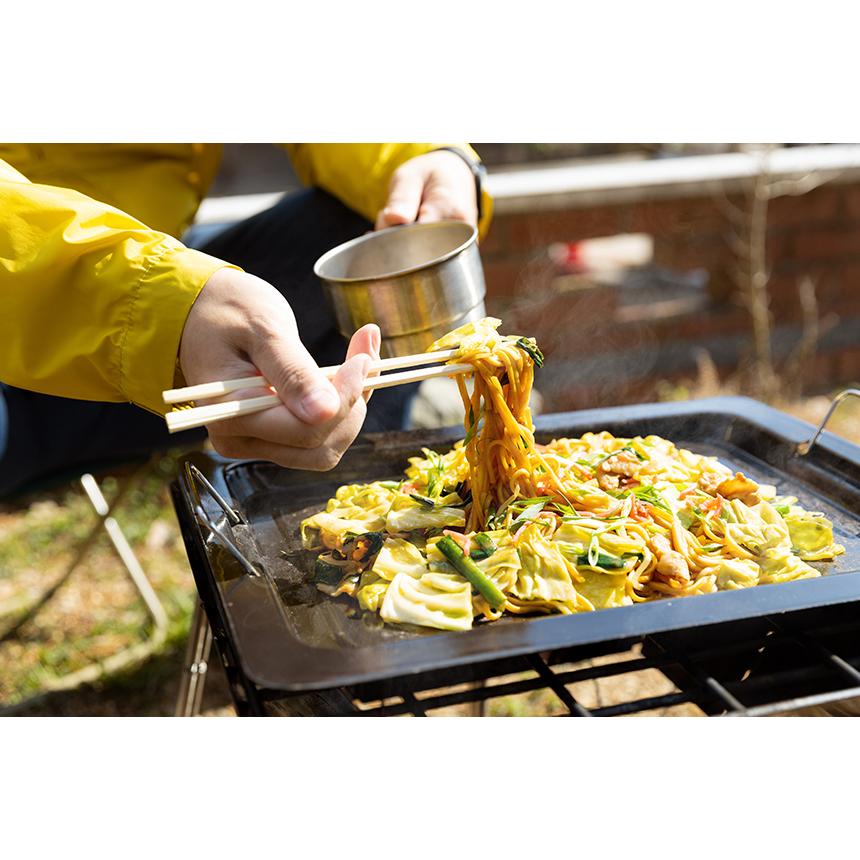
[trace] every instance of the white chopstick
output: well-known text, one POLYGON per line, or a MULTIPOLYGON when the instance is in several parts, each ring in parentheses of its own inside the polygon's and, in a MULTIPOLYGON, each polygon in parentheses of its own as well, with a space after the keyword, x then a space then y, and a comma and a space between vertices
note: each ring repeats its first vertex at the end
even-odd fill
MULTIPOLYGON (((262 396, 201 406, 167 413, 165 417, 169 432, 173 433, 214 423, 238 416, 251 414, 283 404, 276 394, 262 396)), ((471 364, 452 364, 439 367, 422 368, 368 378, 363 387, 364 392, 433 378, 450 376, 473 371, 471 364)), ((262 377, 251 377, 258 384, 262 384, 262 377)), ((386 361, 403 361, 406 357, 399 359, 390 359, 386 361)), ((249 387, 247 383, 243 387, 249 387)))
MULTIPOLYGON (((219 396, 247 388, 270 387, 269 383, 260 375, 237 379, 218 381, 164 391, 163 398, 165 404, 179 403, 219 396)), ((371 368, 372 372, 377 372, 446 361, 454 357, 457 349, 451 349, 383 359, 377 362, 371 368)), ((340 365, 320 368, 326 376, 331 377, 340 369, 340 365)))

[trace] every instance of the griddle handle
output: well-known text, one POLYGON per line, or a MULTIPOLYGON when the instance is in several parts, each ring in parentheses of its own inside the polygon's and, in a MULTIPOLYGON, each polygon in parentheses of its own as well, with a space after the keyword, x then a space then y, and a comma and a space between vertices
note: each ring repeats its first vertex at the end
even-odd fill
POLYGON ((195 500, 200 507, 203 508, 201 501, 197 482, 201 483, 221 508, 231 526, 242 524, 243 522, 241 515, 229 505, 226 501, 202 473, 199 468, 190 463, 185 463, 186 473, 189 486, 192 490, 195 500))
POLYGON ((201 505, 195 507, 195 512, 197 523, 209 531, 211 537, 218 540, 240 564, 250 576, 257 577, 261 574, 254 566, 244 555, 234 542, 221 531, 212 522, 208 515, 201 505))
POLYGON ((194 499, 194 505, 195 517, 199 525, 206 529, 209 533, 210 537, 218 540, 251 576, 259 577, 260 573, 246 557, 231 538, 226 535, 219 524, 215 523, 202 503, 198 483, 204 487, 222 510, 227 522, 231 528, 245 523, 240 514, 232 508, 197 467, 186 461, 185 466, 185 477, 194 499))
POLYGON ((853 388, 844 390, 835 396, 822 420, 811 438, 807 441, 798 444, 797 449, 798 454, 802 456, 807 455, 818 439, 835 410, 841 403, 844 400, 851 396, 860 397, 860 389, 853 388))

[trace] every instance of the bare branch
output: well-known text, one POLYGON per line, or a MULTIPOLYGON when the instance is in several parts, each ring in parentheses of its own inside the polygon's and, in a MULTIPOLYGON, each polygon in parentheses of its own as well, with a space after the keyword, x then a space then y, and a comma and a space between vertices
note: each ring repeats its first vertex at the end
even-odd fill
POLYGON ((742 224, 747 220, 747 213, 743 208, 738 206, 731 201, 723 186, 718 186, 714 196, 715 201, 722 212, 729 220, 733 225, 742 224))
POLYGON ((736 256, 748 261, 750 256, 748 244, 742 237, 736 233, 725 238, 730 249, 736 256))
POLYGON ((766 185, 766 192, 769 199, 782 196, 801 196, 823 185, 836 179, 843 174, 844 170, 811 172, 797 179, 788 179, 771 182, 766 185))

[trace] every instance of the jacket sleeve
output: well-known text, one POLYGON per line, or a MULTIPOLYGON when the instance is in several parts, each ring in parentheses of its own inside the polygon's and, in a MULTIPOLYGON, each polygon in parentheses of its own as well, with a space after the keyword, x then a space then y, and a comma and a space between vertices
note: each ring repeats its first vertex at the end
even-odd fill
POLYGON ((180 338, 187 314, 209 276, 227 263, 188 248, 166 234, 151 230, 128 214, 68 189, 32 183, 6 163, 0 161, 0 380, 17 387, 78 399, 133 402, 156 413, 165 412, 160 392, 173 384, 180 338))
MULTIPOLYGON (((466 143, 294 143, 284 145, 300 180, 306 184, 322 188, 337 197, 348 206, 372 222, 385 203, 391 175, 402 164, 412 158, 442 147, 454 146, 462 150, 474 159, 479 160, 477 153, 466 143)), ((482 197, 482 217, 479 226, 480 235, 484 236, 491 220, 492 200, 485 188, 482 197)))

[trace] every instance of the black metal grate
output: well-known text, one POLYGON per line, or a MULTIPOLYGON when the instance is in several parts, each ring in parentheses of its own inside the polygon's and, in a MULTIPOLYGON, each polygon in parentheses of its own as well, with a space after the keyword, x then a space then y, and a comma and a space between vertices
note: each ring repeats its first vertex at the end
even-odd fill
MULTIPOLYGON (((469 713, 486 713, 487 702, 540 695, 544 704, 551 699, 550 713, 571 716, 613 716, 681 712, 686 714, 763 716, 807 711, 856 699, 856 713, 860 708, 860 603, 714 626, 596 646, 543 653, 420 674, 309 695, 260 701, 262 713, 351 714, 371 716, 432 715, 470 706, 469 713), (631 679, 648 673, 651 683, 631 683, 631 679)), ((849 714, 854 704, 840 707, 849 714)))

